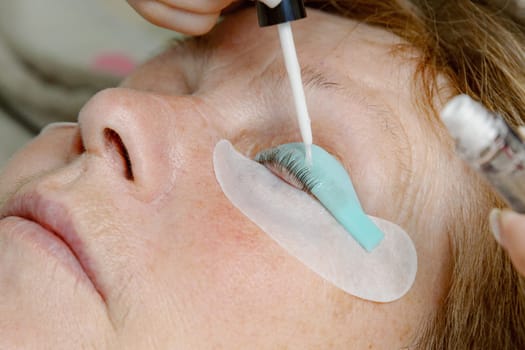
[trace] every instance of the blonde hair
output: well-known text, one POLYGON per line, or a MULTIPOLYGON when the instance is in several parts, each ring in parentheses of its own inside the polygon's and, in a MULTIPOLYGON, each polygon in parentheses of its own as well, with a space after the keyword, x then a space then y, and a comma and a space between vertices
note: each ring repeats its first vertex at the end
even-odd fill
MULTIPOLYGON (((385 28, 403 38, 423 54, 418 66, 416 84, 423 88, 423 97, 429 113, 437 119, 437 115, 433 101, 438 91, 437 74, 443 75, 449 80, 455 93, 466 93, 480 101, 490 109, 500 114, 513 126, 524 125, 525 110, 525 26, 508 12, 507 1, 498 1, 491 5, 485 1, 449 0, 433 1, 429 0, 399 1, 371 0, 328 0, 324 1, 307 1, 307 5, 385 28)), ((525 285, 522 278, 516 273, 504 251, 494 241, 488 228, 487 215, 492 207, 503 207, 503 202, 476 174, 470 173, 468 183, 460 183, 462 193, 469 199, 456 206, 454 213, 455 224, 449 228, 451 243, 453 267, 447 294, 439 309, 419 331, 412 347, 424 349, 525 349, 525 285)))

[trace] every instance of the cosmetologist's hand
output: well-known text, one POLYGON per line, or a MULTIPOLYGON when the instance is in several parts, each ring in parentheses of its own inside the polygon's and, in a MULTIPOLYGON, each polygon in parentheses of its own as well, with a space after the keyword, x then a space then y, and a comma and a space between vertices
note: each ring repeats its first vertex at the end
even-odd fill
POLYGON ((498 242, 508 253, 517 271, 525 277, 525 215, 517 213, 508 209, 501 211, 495 208, 490 215, 490 221, 493 233, 498 242))
MULTIPOLYGON (((216 23, 222 12, 233 9, 246 1, 236 0, 127 0, 130 5, 141 15, 146 19, 156 25, 189 35, 201 35, 210 31, 216 23)), ((271 7, 277 6, 282 0, 262 0, 262 2, 271 7)))

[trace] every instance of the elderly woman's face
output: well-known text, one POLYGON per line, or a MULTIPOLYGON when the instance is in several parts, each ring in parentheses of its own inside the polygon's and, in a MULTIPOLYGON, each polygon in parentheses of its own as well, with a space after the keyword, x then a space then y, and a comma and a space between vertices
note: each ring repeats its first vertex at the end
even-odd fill
POLYGON ((240 152, 250 156, 267 147, 300 140, 289 86, 284 70, 276 27, 259 29, 253 8, 225 20, 208 38, 179 45, 146 64, 126 80, 121 88, 104 91, 92 98, 79 115, 79 125, 58 125, 47 129, 12 160, 0 179, 2 206, 0 226, 0 348, 245 349, 397 348, 406 345, 421 321, 438 304, 448 277, 448 241, 440 222, 438 204, 432 203, 434 189, 446 188, 446 168, 439 167, 441 146, 432 136, 430 123, 412 107, 412 80, 416 62, 392 54, 391 48, 399 40, 385 31, 310 10, 309 18, 294 23, 299 58, 302 64, 315 142, 340 158, 350 172, 366 212, 398 223, 409 232, 419 253, 419 271, 413 288, 399 301, 384 305, 362 300, 338 290, 288 254, 228 201, 215 178, 211 153, 219 139, 229 139, 240 152), (58 232, 64 239, 60 241, 48 231, 58 232))

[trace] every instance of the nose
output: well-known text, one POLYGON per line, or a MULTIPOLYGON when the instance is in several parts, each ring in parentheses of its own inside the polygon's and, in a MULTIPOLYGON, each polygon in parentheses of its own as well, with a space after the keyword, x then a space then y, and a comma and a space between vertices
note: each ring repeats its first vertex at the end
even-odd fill
POLYGON ((157 198, 159 194, 167 192, 174 185, 176 169, 181 168, 184 161, 184 140, 183 133, 189 121, 181 116, 191 114, 191 109, 182 97, 175 103, 169 103, 167 98, 150 93, 120 88, 101 91, 89 101, 79 114, 79 122, 83 144, 89 159, 99 166, 109 169, 109 176, 117 181, 126 182, 126 186, 131 186, 142 200, 149 201, 157 198))

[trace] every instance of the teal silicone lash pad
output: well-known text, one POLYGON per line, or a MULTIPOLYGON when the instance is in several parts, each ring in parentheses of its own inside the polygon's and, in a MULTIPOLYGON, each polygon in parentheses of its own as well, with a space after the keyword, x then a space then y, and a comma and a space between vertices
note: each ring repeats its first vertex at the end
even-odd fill
POLYGON ((307 188, 335 218, 357 241, 366 251, 371 251, 379 245, 384 236, 381 231, 364 212, 362 208, 350 178, 347 172, 337 159, 317 145, 311 145, 311 163, 307 163, 304 146, 302 143, 288 143, 262 152, 256 156, 255 160, 264 164, 264 159, 271 159, 278 164, 285 164, 295 169, 295 172, 301 174, 302 181, 308 184, 307 188))

